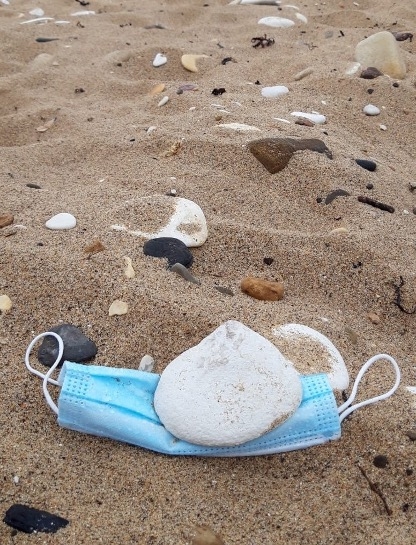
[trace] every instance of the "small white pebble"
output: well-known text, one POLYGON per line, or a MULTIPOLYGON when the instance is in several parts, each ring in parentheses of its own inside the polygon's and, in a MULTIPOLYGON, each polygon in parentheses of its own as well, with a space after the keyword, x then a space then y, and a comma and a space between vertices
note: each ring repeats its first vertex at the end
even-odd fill
POLYGON ((149 355, 145 355, 141 360, 141 361, 138 368, 140 371, 151 372, 153 372, 152 371, 154 367, 154 359, 153 357, 149 355))
POLYGON ((371 104, 367 104, 363 109, 363 111, 366 115, 371 116, 375 116, 380 114, 380 109, 377 107, 371 104))
POLYGON ((164 55, 160 53, 157 53, 152 63, 154 67, 159 67, 167 63, 167 57, 164 55))
POLYGON ((403 214, 408 215, 409 213, 409 211, 405 209, 404 211, 403 209, 403 214))
POLYGON ((155 129, 156 130, 157 127, 155 126, 150 126, 146 131, 146 132, 148 135, 152 133, 155 129))
POLYGON ((84 10, 82 11, 78 11, 71 14, 71 16, 75 17, 89 15, 95 15, 95 11, 89 10, 84 10))
POLYGON ((197 107, 193 106, 189 108, 189 111, 193 111, 197 109, 195 108, 197 107))
POLYGON ((353 75, 358 71, 361 66, 361 64, 357 62, 352 62, 354 63, 350 63, 346 69, 345 72, 346 75, 353 75))
POLYGON ((387 126, 383 124, 380 124, 379 127, 381 130, 385 131, 387 130, 387 126))
POLYGON ((18 484, 20 479, 18 475, 16 475, 13 477, 13 481, 16 486, 18 484))
POLYGON ((159 101, 158 106, 160 107, 164 105, 169 101, 169 97, 167 96, 165 96, 159 101))

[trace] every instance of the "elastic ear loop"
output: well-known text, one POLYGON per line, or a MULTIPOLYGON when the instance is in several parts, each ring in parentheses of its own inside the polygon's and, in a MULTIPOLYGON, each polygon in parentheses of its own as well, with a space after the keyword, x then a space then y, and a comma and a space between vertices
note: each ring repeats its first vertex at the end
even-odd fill
POLYGON ((43 379, 43 392, 46 400, 51 409, 58 415, 58 408, 49 393, 47 387, 49 383, 60 386, 60 383, 50 377, 59 364, 63 356, 64 346, 62 338, 56 332, 44 332, 33 339, 26 350, 25 359, 25 364, 29 371, 43 379), (47 336, 52 336, 57 339, 59 348, 57 358, 46 374, 44 374, 30 366, 29 357, 34 345, 41 339, 47 336))
POLYGON ((350 396, 345 403, 342 404, 338 409, 340 423, 350 414, 357 409, 366 405, 371 404, 389 397, 396 391, 400 383, 401 375, 397 362, 390 356, 386 354, 378 354, 369 359, 362 367, 357 376, 350 396), (355 398, 357 393, 358 387, 363 375, 371 365, 381 359, 385 359, 389 361, 393 367, 396 373, 396 380, 394 386, 387 392, 378 396, 369 399, 348 407, 355 398))

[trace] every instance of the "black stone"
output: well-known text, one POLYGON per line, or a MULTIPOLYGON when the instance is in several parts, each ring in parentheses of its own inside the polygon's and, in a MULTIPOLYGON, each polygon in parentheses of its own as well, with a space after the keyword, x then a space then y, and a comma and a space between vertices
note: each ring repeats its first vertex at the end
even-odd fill
POLYGON ((59 516, 48 513, 48 512, 29 507, 21 504, 13 504, 7 511, 3 520, 6 524, 17 530, 27 533, 37 532, 54 533, 61 528, 66 527, 69 523, 69 521, 59 516))
POLYGON ((271 265, 273 263, 274 259, 270 257, 267 257, 263 258, 263 260, 264 264, 269 265, 271 265))
POLYGON ((377 166, 375 162, 370 160, 364 159, 355 159, 356 163, 363 168, 369 171, 375 171, 376 167, 377 166))
MULTIPOLYGON (((63 356, 60 362, 59 367, 66 360, 74 362, 82 362, 90 360, 97 354, 98 349, 94 342, 90 340, 84 335, 80 329, 73 325, 69 324, 62 324, 51 328, 48 330, 56 333, 61 336, 64 344, 64 349, 63 356)), ((50 336, 46 336, 38 350, 38 358, 40 362, 46 366, 51 367, 55 361, 58 355, 59 348, 57 338, 50 336)))
POLYGON ((383 455, 378 455, 374 457, 373 462, 374 466, 375 466, 379 468, 383 468, 387 467, 388 463, 388 459, 387 456, 383 455))
POLYGON ((191 267, 193 260, 193 255, 185 244, 178 239, 171 237, 160 237, 149 240, 144 244, 143 249, 144 254, 152 257, 165 258, 168 260, 168 266, 171 267, 176 263, 180 263, 186 267, 191 267))
POLYGON ((345 190, 341 189, 337 189, 329 193, 325 199, 325 204, 327 205, 329 204, 338 197, 343 196, 350 196, 350 193, 345 190))

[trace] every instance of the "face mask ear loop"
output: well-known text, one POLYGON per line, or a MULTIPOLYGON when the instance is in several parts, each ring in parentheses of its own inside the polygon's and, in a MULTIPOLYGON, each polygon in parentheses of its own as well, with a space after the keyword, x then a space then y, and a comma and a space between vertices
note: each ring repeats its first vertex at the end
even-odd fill
POLYGON ((54 412, 58 415, 58 408, 52 399, 47 389, 48 383, 60 386, 59 382, 50 378, 52 373, 57 367, 63 356, 64 346, 62 339, 59 335, 53 332, 45 332, 34 338, 27 348, 25 356, 25 364, 29 371, 43 379, 43 391, 46 401, 54 412), (43 374, 32 367, 29 361, 29 357, 34 345, 42 338, 49 335, 54 337, 57 339, 59 348, 57 358, 46 374, 43 374))
POLYGON ((357 376, 350 396, 345 403, 338 408, 340 423, 350 414, 357 409, 366 405, 374 403, 378 401, 386 399, 392 395, 397 389, 400 383, 401 375, 397 362, 390 356, 386 354, 378 354, 369 359, 363 366, 357 376), (396 380, 394 386, 387 392, 351 406, 349 406, 356 396, 359 384, 364 374, 373 363, 381 359, 385 359, 390 362, 394 369, 396 374, 396 380))

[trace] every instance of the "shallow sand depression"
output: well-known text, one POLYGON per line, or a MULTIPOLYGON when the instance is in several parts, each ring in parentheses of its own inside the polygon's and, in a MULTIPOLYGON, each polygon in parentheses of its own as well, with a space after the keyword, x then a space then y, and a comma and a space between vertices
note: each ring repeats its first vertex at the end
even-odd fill
MULTIPOLYGON (((0 215, 13 214, 13 224, 0 228, 0 295, 8 295, 13 307, 0 315, 1 393, 1 519, 12 504, 21 503, 59 515, 71 522, 55 534, 13 535, 10 527, 0 522, 0 543, 72 545, 112 544, 191 545, 196 527, 206 524, 228 545, 413 543, 416 512, 416 444, 406 434, 415 428, 415 397, 405 387, 416 386, 414 346, 416 203, 414 160, 415 122, 416 40, 397 41, 408 71, 403 79, 360 79, 360 70, 348 76, 356 44, 378 31, 414 32, 416 18, 412 1, 377 0, 304 2, 295 6, 229 5, 227 0, 95 1, 84 7, 74 0, 0 2, 0 166, 0 215), (343 422, 341 440, 306 450, 255 458, 227 459, 169 457, 117 442, 62 429, 44 400, 40 380, 27 372, 22 358, 32 337, 60 323, 73 323, 98 345, 95 364, 136 369, 145 353, 155 358, 155 372, 161 373, 170 361, 199 342, 227 320, 238 320, 274 343, 273 328, 286 323, 303 324, 325 334, 342 354, 352 382, 363 362, 380 351, 396 357, 402 372, 402 385, 391 399, 362 409, 343 422), (194 259, 190 272, 202 283, 194 285, 166 268, 166 261, 143 255, 143 239, 110 229, 126 202, 171 192, 200 206, 208 223, 208 238, 202 246, 191 249, 194 259), (271 175, 249 151, 249 141, 273 137, 323 140, 333 157, 307 150, 296 151, 282 170, 271 175), (279 301, 259 301, 241 292, 240 283, 246 275, 284 283, 284 298, 279 301), (76 216, 76 228, 51 232, 44 223, 61 211, 76 216), (297 124, 292 112, 317 113, 326 117, 325 125, 297 124), (296 21, 290 28, 270 28, 257 21, 273 15, 296 21), (196 60, 197 73, 186 70, 180 62, 183 54, 207 55, 196 60), (274 98, 262 97, 261 88, 284 85, 290 92, 274 98), (107 310, 115 299, 128 303, 128 313, 110 317, 107 310), (21 23, 36 17, 28 13, 38 6, 52 19, 42 24, 21 23), (253 47, 252 37, 274 37, 270 46, 253 47), (378 165, 373 173, 359 166, 355 159, 369 159, 378 165), (124 257, 130 257, 136 276, 126 278, 124 257), (362 109, 370 103, 381 110, 378 116, 366 116, 362 109), (98 239, 105 248, 91 255, 84 250, 98 239), (369 198, 394 208, 394 213, 367 204, 369 198), (167 63, 155 68, 152 61, 159 52, 167 57, 167 63), (245 124, 259 130, 229 129, 228 124, 245 124), (374 457, 387 456, 387 466, 375 467, 374 457), (149 94, 160 82, 166 84, 161 94, 149 94), (326 197, 339 188, 346 191, 333 199, 326 197), (220 292, 215 287, 229 288, 235 296, 220 292), (193 90, 176 91, 186 84, 194 84, 193 90), (96 14, 71 16, 85 9, 96 14), (377 483, 380 494, 374 492, 369 483, 377 483)), ((395 381, 389 366, 379 361, 360 386, 359 400, 387 391, 395 381)))

